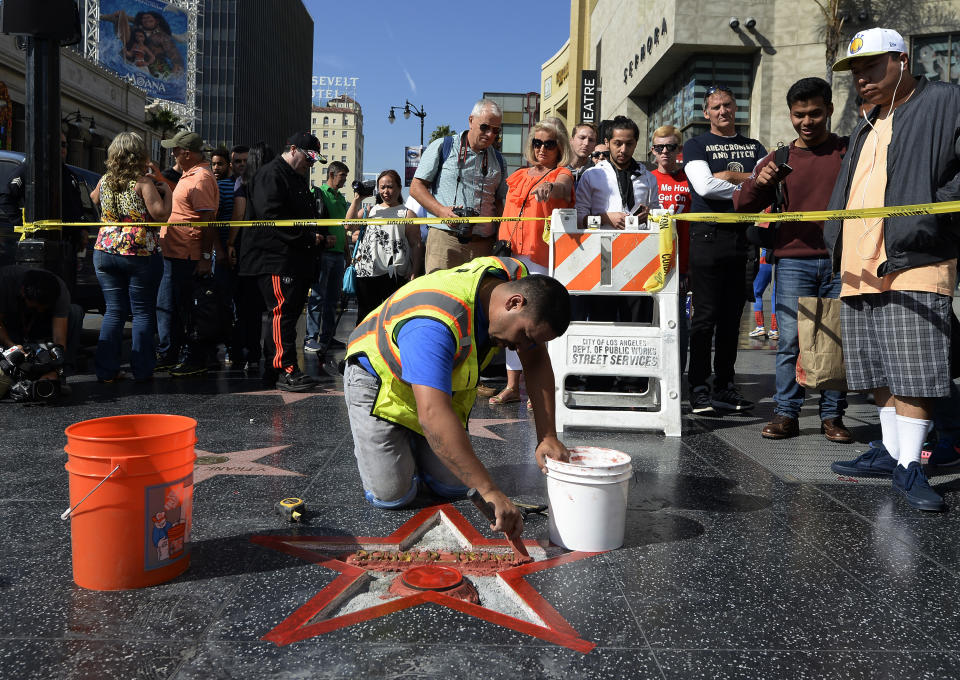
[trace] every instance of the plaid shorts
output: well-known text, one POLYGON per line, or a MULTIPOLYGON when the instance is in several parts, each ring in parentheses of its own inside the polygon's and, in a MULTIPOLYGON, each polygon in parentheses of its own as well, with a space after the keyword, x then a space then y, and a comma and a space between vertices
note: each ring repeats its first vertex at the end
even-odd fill
POLYGON ((849 391, 867 390, 887 386, 895 396, 932 398, 948 396, 950 385, 949 359, 950 355, 951 297, 930 292, 888 291, 881 293, 843 297, 841 316, 843 351, 849 391))

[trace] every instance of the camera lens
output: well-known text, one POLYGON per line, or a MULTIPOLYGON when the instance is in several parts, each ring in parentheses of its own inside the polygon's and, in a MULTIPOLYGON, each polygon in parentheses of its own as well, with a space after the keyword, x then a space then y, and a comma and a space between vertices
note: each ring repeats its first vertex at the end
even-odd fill
POLYGON ((34 394, 37 399, 45 400, 53 398, 59 392, 59 384, 51 380, 42 379, 34 382, 34 394))

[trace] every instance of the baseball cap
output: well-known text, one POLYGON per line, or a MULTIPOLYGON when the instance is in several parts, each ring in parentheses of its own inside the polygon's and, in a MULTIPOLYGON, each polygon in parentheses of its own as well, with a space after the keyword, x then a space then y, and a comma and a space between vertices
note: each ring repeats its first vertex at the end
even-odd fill
POLYGON ((327 159, 320 153, 320 143, 317 137, 307 132, 298 132, 290 136, 287 141, 287 146, 294 146, 300 149, 314 162, 326 163, 327 159))
POLYGON ((161 141, 161 146, 165 148, 172 148, 177 147, 196 152, 210 150, 213 148, 204 143, 201 136, 197 133, 186 130, 178 132, 172 139, 166 139, 161 141))
POLYGON ((847 47, 845 56, 837 61, 832 68, 834 72, 850 70, 850 63, 853 59, 862 57, 873 56, 890 52, 907 53, 905 42, 903 38, 896 30, 876 27, 867 30, 861 31, 854 35, 847 47))

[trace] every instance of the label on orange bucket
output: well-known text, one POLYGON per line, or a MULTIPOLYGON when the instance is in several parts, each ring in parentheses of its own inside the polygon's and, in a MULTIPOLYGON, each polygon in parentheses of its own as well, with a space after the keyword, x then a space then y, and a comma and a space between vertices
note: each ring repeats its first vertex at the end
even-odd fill
POLYGON ((181 479, 145 488, 145 552, 144 569, 149 570, 168 566, 189 554, 189 540, 192 521, 192 497, 193 473, 181 479))

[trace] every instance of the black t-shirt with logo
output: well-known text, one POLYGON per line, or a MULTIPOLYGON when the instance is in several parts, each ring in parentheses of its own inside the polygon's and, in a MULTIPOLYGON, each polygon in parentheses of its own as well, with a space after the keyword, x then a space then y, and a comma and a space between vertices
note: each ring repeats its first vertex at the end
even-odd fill
MULTIPOLYGON (((721 136, 708 132, 690 139, 683 145, 683 157, 684 163, 698 160, 707 162, 711 173, 730 171, 751 173, 758 161, 767 156, 767 151, 759 141, 739 134, 729 137, 721 136)), ((734 212, 732 199, 707 198, 699 195, 691 185, 692 206, 690 212, 734 212)))

